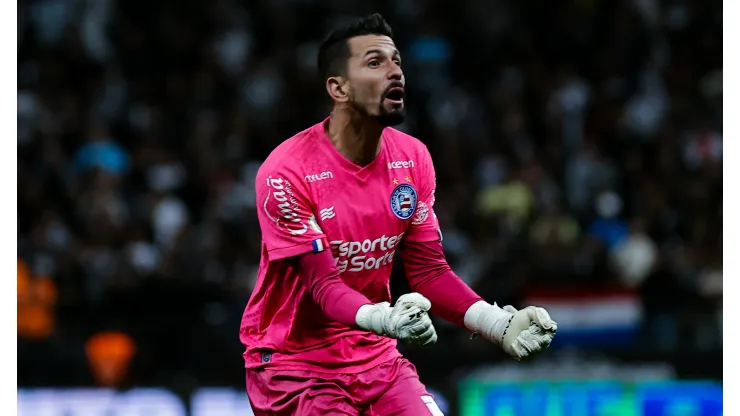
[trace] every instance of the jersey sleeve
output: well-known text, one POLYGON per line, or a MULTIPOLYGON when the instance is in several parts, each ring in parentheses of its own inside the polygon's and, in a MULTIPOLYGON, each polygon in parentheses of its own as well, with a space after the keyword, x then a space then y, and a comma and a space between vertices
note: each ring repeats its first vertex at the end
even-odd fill
POLYGON ((416 178, 418 191, 418 200, 416 210, 413 216, 409 231, 405 239, 411 242, 425 242, 442 241, 442 236, 437 217, 434 210, 436 183, 436 176, 431 156, 427 148, 423 146, 423 151, 419 158, 421 162, 419 165, 419 171, 420 175, 416 178))
POLYGON ((313 213, 309 194, 297 176, 284 169, 277 168, 266 172, 260 171, 257 176, 255 185, 258 206, 257 213, 263 241, 268 253, 268 260, 273 261, 308 253, 324 251, 328 246, 326 236, 319 226, 313 213))

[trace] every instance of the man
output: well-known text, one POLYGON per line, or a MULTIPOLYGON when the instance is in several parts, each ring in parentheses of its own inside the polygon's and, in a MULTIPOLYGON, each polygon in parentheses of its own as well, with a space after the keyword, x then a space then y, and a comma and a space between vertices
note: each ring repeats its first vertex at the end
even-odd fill
POLYGON ((246 347, 247 391, 255 415, 441 415, 412 365, 397 351, 396 338, 413 346, 425 346, 436 342, 436 335, 427 311, 466 328, 501 346, 517 360, 536 353, 549 346, 558 326, 543 309, 531 307, 519 311, 486 303, 453 273, 445 260, 441 244, 442 236, 433 210, 435 175, 429 151, 420 141, 390 127, 404 121, 404 81, 400 55, 393 42, 391 29, 379 14, 370 15, 334 31, 321 46, 317 64, 334 107, 329 118, 280 144, 260 167, 256 181, 259 220, 263 236, 262 255, 257 285, 244 312, 240 336, 246 347), (391 308, 389 282, 396 251, 403 257, 406 274, 415 293, 404 295, 391 308))

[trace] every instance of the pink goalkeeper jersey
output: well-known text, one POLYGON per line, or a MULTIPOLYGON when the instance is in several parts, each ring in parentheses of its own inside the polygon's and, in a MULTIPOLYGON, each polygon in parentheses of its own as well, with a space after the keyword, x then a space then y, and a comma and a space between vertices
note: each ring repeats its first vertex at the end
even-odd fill
POLYGON ((391 128, 383 130, 379 155, 367 166, 361 167, 344 158, 332 144, 323 128, 328 119, 287 140, 277 147, 261 166, 256 179, 258 214, 263 242, 257 283, 242 317, 240 338, 246 349, 244 355, 247 368, 275 367, 279 368, 352 373, 363 371, 399 355, 395 340, 328 320, 286 258, 330 249, 345 284, 363 294, 373 302, 390 301, 390 276, 397 249, 402 241, 428 242, 440 240, 438 222, 432 210, 434 201, 435 175, 430 155, 425 145, 413 137, 391 128))

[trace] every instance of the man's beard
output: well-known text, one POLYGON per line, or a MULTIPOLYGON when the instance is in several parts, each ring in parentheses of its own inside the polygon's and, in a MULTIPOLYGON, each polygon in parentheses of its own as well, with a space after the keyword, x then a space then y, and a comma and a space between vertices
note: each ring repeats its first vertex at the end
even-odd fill
POLYGON ((384 105, 385 95, 381 100, 378 109, 377 114, 370 114, 368 110, 363 106, 357 103, 353 102, 353 106, 357 112, 373 120, 380 125, 384 127, 391 127, 399 125, 403 123, 405 119, 405 107, 388 111, 384 105))
POLYGON ((378 113, 378 115, 374 116, 375 120, 381 125, 385 127, 389 127, 396 126, 404 122, 405 116, 405 107, 388 111, 381 100, 380 107, 378 113))

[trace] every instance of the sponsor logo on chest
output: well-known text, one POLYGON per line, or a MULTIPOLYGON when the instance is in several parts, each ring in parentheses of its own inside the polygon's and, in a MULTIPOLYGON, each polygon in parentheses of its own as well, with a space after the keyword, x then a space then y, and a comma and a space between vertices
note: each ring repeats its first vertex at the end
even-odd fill
POLYGON ((379 237, 372 239, 368 238, 361 241, 330 240, 330 245, 337 266, 340 272, 359 272, 367 270, 375 270, 392 265, 396 250, 404 234, 403 232, 397 235, 386 236, 385 234, 379 237))

